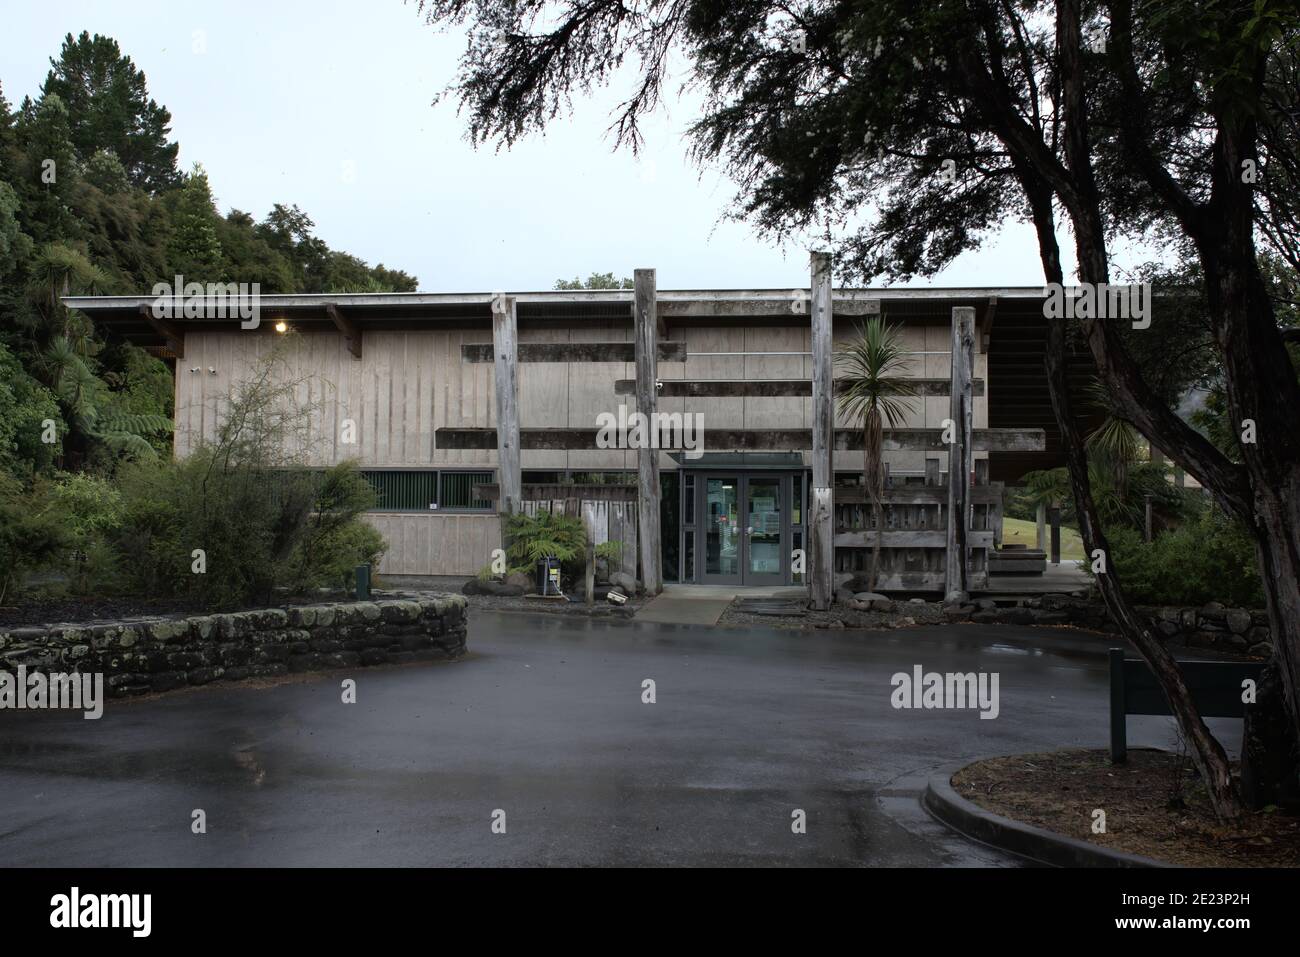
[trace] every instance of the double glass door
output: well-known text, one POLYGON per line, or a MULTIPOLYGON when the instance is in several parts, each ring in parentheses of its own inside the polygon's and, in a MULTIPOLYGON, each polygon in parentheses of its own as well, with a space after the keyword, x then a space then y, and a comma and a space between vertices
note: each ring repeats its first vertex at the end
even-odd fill
POLYGON ((696 557, 702 583, 753 585, 780 585, 787 581, 789 554, 789 510, 790 475, 707 474, 697 483, 698 493, 697 514, 703 517, 700 540, 703 554, 696 557))

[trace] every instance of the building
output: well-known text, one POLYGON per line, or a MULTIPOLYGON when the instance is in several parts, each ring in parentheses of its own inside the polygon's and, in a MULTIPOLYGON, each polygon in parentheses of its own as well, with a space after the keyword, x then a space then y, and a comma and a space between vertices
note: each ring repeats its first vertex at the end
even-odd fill
POLYGON ((812 570, 830 554, 841 578, 860 568, 875 534, 863 502, 861 433, 836 413, 832 430, 818 423, 817 408, 828 409, 828 350, 867 316, 880 315, 901 328, 919 391, 904 429, 886 433, 892 497, 885 521, 885 587, 939 590, 950 583, 949 455, 966 455, 974 482, 956 483, 971 519, 954 533, 965 569, 978 580, 982 558, 997 536, 1001 483, 1062 461, 1042 364, 1042 287, 946 289, 832 289, 826 278, 795 290, 655 290, 653 270, 640 270, 637 290, 454 294, 426 293, 261 296, 259 325, 246 330, 236 319, 159 319, 151 297, 70 297, 64 301, 103 326, 175 363, 177 456, 214 433, 220 401, 281 340, 306 401, 319 407, 311 456, 318 465, 356 458, 381 494, 371 519, 391 544, 381 573, 470 576, 488 564, 501 539, 496 506, 531 508, 530 502, 579 499, 598 537, 623 541, 628 569, 657 533, 663 580, 744 584, 800 583, 800 548, 812 570), (639 478, 640 451, 598 443, 600 424, 635 411, 651 397, 638 394, 638 358, 653 353, 658 367, 643 361, 641 380, 656 379, 655 411, 703 425, 703 447, 662 449, 643 457, 659 471, 658 523, 649 518, 649 474, 639 478), (952 435, 954 372, 970 414, 970 433, 952 435), (954 369, 952 346, 966 323, 970 355, 954 369), (833 498, 818 499, 813 490, 832 486, 833 498))

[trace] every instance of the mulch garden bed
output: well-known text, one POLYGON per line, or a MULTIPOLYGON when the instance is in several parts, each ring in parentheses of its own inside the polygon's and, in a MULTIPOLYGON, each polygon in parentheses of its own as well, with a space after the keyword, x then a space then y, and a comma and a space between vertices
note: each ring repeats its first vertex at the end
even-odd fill
POLYGON ((801 602, 773 602, 760 613, 754 613, 752 600, 737 597, 724 611, 718 622, 722 626, 771 628, 793 630, 836 629, 891 629, 943 622, 947 620, 940 603, 899 601, 892 612, 881 612, 850 609, 838 604, 823 613, 804 609, 801 602), (788 611, 783 611, 778 605, 789 605, 788 611))
POLYGON ((493 611, 537 613, 600 618, 631 618, 645 603, 644 598, 631 598, 623 605, 612 605, 606 601, 596 601, 590 609, 583 601, 571 602, 559 599, 547 599, 523 596, 475 595, 466 596, 470 609, 481 609, 493 611))
POLYGON ((166 616, 184 614, 205 614, 204 610, 193 602, 183 599, 151 599, 124 597, 60 597, 28 600, 19 605, 0 606, 0 627, 23 627, 65 622, 83 622, 97 620, 110 620, 151 616, 166 616))
POLYGON ((970 764, 951 779, 959 795, 998 815, 1107 847, 1178 865, 1212 867, 1294 867, 1300 865, 1300 818, 1277 809, 1249 814, 1237 828, 1221 826, 1215 819, 1204 789, 1188 757, 1151 749, 1132 749, 1125 765, 1112 765, 1107 750, 1073 750, 995 758, 970 764), (1105 811, 1106 834, 1092 834, 1093 811, 1098 808, 1105 811))

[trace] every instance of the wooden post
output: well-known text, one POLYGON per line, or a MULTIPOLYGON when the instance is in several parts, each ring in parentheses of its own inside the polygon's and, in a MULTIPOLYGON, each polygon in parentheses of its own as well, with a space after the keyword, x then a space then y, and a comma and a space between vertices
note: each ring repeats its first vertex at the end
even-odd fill
POLYGON ((1150 543, 1153 539, 1153 506, 1152 497, 1149 493, 1144 496, 1144 541, 1150 543))
POLYGON ((950 415, 952 422, 952 442, 949 448, 949 483, 945 573, 945 602, 963 602, 968 596, 968 523, 970 519, 970 487, 972 464, 974 334, 975 312, 974 307, 954 307, 952 313, 950 415))
POLYGON ((1036 548, 1040 550, 1044 550, 1047 544, 1046 533, 1046 522, 1047 508, 1046 503, 1040 502, 1037 507, 1036 516, 1036 548))
POLYGON ((1048 513, 1050 528, 1050 562, 1059 566, 1061 559, 1061 511, 1059 507, 1051 507, 1048 513))
POLYGON ((1124 662, 1125 649, 1121 648, 1111 648, 1108 653, 1109 675, 1110 747, 1112 764, 1125 764, 1127 757, 1126 724, 1127 707, 1124 662))
POLYGON ((499 464, 499 494, 498 509, 501 525, 502 549, 508 549, 507 524, 510 516, 522 509, 522 492, 516 355, 517 351, 517 310, 515 297, 500 296, 493 299, 492 310, 496 411, 497 415, 497 444, 499 464))
POLYGON ((593 523, 588 510, 579 502, 578 506, 583 525, 586 543, 586 565, 584 574, 585 594, 585 605, 590 608, 594 606, 595 564, 595 548, 593 523))
POLYGON ((657 313, 656 273, 654 269, 635 269, 634 274, 634 314, 637 411, 645 417, 647 440, 654 434, 656 440, 645 442, 638 450, 638 511, 641 532, 639 536, 643 586, 648 597, 662 592, 660 509, 660 490, 656 420, 657 402, 657 313))
POLYGON ((832 260, 829 253, 813 252, 811 259, 812 420, 812 511, 809 533, 808 562, 811 606, 816 610, 827 610, 831 604, 834 592, 833 464, 832 459, 834 441, 833 368, 832 260))

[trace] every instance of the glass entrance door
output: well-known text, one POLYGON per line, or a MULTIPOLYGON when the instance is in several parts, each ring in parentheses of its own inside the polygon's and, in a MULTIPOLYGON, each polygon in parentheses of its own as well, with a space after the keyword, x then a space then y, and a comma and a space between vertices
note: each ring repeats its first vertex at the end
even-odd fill
POLYGON ((789 479, 782 476, 749 476, 743 482, 746 518, 745 540, 746 544, 742 584, 783 584, 786 579, 786 560, 789 550, 784 543, 787 522, 785 516, 785 487, 789 479))
POLYGON ((701 538, 704 551, 703 560, 697 563, 701 569, 703 582, 723 584, 742 584, 742 557, 743 543, 741 519, 741 479, 737 476, 708 476, 702 484, 704 529, 701 538))
POLYGON ((701 518, 697 547, 696 563, 702 583, 749 585, 780 585, 788 582, 790 544, 788 507, 790 479, 789 475, 704 475, 699 482, 697 511, 701 518))

